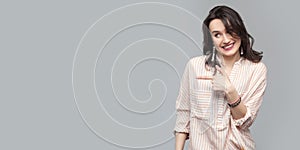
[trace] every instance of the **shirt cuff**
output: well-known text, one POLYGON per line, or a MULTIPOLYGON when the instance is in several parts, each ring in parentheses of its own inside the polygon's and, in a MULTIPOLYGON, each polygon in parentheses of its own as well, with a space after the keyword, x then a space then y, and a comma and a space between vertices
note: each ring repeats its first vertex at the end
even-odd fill
POLYGON ((247 112, 246 112, 245 116, 239 119, 233 119, 231 115, 231 117, 233 121, 233 124, 236 126, 242 126, 245 122, 251 118, 251 114, 249 109, 246 107, 247 108, 247 112))
POLYGON ((179 132, 175 130, 173 132, 174 136, 176 136, 176 133, 183 133, 187 134, 186 140, 190 139, 189 138, 189 132, 188 131, 186 132, 179 132))

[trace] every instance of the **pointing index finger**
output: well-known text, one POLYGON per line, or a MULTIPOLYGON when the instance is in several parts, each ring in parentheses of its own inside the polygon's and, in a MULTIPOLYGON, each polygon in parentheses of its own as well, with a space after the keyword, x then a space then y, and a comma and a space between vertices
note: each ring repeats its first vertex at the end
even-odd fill
POLYGON ((216 69, 223 75, 224 75, 224 71, 223 68, 222 68, 217 65, 216 64, 216 69))

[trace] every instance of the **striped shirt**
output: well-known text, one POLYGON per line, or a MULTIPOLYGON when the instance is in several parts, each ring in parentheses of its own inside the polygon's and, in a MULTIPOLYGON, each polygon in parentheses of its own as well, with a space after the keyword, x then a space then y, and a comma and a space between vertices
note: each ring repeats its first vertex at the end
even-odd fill
POLYGON ((174 131, 179 132, 188 133, 189 143, 189 150, 231 150, 242 149, 251 150, 255 149, 255 143, 251 136, 249 128, 254 121, 256 117, 260 107, 266 86, 266 80, 267 68, 262 62, 254 63, 241 57, 234 65, 229 76, 230 81, 235 87, 243 102, 247 109, 247 111, 244 117, 237 120, 233 119, 228 105, 223 92, 217 92, 212 90, 211 80, 200 80, 195 78, 202 76, 210 76, 213 74, 205 68, 205 56, 199 56, 189 60, 184 71, 182 78, 178 96, 176 102, 176 122, 174 131))

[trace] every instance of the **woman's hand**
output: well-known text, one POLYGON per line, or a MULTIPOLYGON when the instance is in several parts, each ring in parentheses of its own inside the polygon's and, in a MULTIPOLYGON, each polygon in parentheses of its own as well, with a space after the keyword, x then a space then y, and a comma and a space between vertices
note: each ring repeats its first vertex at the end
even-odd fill
POLYGON ((230 103, 236 100, 239 96, 234 86, 232 85, 230 80, 229 77, 224 69, 218 66, 216 66, 217 72, 214 76, 212 80, 212 89, 216 91, 224 91, 228 102, 230 103))
POLYGON ((222 91, 226 92, 227 88, 228 87, 232 84, 231 83, 227 74, 224 70, 217 65, 216 66, 217 71, 216 73, 213 77, 212 82, 212 86, 213 90, 218 91, 222 91))

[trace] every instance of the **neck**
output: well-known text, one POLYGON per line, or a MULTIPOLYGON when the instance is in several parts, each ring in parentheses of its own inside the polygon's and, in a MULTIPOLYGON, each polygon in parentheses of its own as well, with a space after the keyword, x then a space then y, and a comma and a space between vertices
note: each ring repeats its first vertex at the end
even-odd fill
POLYGON ((225 65, 227 67, 232 68, 232 67, 236 61, 238 61, 240 58, 240 56, 238 52, 237 55, 232 56, 228 56, 227 58, 227 56, 223 56, 225 65))

